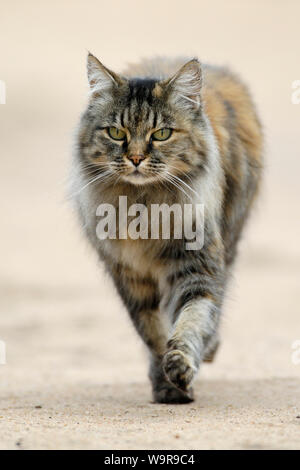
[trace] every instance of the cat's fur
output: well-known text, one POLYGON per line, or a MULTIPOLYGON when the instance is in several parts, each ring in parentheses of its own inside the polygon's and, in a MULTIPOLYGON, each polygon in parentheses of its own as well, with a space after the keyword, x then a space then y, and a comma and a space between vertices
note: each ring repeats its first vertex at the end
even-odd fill
POLYGON ((107 69, 90 53, 88 59, 88 73, 91 92, 87 109, 81 118, 73 167, 74 182, 73 189, 80 217, 88 238, 104 263, 139 333, 151 352, 150 376, 155 402, 185 403, 192 400, 191 384, 202 360, 212 360, 218 345, 218 329, 226 285, 231 265, 235 257, 238 240, 258 189, 261 174, 262 148, 262 136, 261 127, 247 89, 238 78, 225 68, 202 66, 194 59, 183 65, 184 61, 158 59, 131 66, 120 76, 107 69), (185 240, 131 240, 99 240, 96 235, 96 209, 100 203, 111 203, 117 208, 119 195, 127 195, 129 204, 140 202, 148 206, 153 203, 190 203, 190 199, 205 204, 205 239, 203 249, 196 251, 185 250, 185 240), (170 139, 164 142, 150 142, 149 135, 157 129, 166 127, 176 129, 170 139), (126 131, 128 140, 120 143, 112 140, 104 129, 113 125, 126 131), (144 159, 139 167, 144 176, 133 175, 134 166, 128 157, 141 154, 144 159), (181 180, 167 176, 167 171, 181 180))

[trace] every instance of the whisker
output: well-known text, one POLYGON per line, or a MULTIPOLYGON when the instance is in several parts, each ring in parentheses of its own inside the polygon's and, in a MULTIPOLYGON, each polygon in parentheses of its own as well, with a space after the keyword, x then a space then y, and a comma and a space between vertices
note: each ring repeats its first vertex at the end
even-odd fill
POLYGON ((174 182, 173 175, 171 173, 167 172, 166 173, 164 176, 166 177, 165 179, 175 186, 178 189, 184 194, 192 201, 192 199, 190 195, 184 190, 176 180, 174 182))
POLYGON ((197 197, 199 196, 196 191, 192 188, 185 182, 182 179, 175 175, 172 175, 174 178, 183 184, 194 193, 197 197))
POLYGON ((168 184, 165 184, 165 182, 169 182, 160 176, 162 175, 157 174, 156 175, 158 178, 159 183, 161 183, 163 187, 167 189, 170 193, 172 193, 170 188, 166 185, 168 184))
POLYGON ((96 177, 94 178, 82 187, 78 192, 74 193, 71 197, 77 196, 80 193, 86 188, 93 183, 97 181, 108 179, 109 176, 113 175, 113 172, 110 170, 105 171, 107 172, 102 173, 96 177))
MULTIPOLYGON (((183 176, 187 177, 191 182, 192 183, 193 181, 191 177, 188 173, 184 173, 185 172, 181 173, 184 175, 183 176)), ((175 166, 168 164, 168 168, 169 167, 175 170, 178 170, 175 166)))

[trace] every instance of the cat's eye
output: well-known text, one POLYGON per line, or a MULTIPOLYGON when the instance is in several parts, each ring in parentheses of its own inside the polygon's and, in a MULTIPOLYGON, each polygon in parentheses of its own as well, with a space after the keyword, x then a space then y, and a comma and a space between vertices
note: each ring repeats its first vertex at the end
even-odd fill
POLYGON ((126 133, 122 130, 118 128, 114 127, 110 127, 108 128, 107 129, 108 134, 112 139, 117 140, 121 141, 126 139, 126 133))
POLYGON ((164 141, 170 138, 171 134, 172 134, 172 130, 168 128, 163 128, 158 130, 152 134, 152 139, 155 140, 160 141, 164 141))

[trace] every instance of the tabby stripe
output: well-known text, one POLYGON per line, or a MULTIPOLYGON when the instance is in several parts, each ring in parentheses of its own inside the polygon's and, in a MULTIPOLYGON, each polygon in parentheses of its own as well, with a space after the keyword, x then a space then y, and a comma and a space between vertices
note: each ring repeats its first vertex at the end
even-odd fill
POLYGON ((124 109, 121 113, 120 120, 122 127, 125 128, 124 119, 124 109))
POLYGON ((133 294, 129 290, 127 285, 122 283, 122 284, 117 282, 116 285, 118 291, 125 305, 130 313, 133 317, 137 316, 141 312, 147 310, 155 310, 159 307, 160 299, 159 295, 155 291, 151 296, 140 299, 135 298, 133 294))
POLYGON ((176 319, 176 314, 178 314, 183 307, 189 302, 198 298, 209 298, 211 295, 204 286, 198 285, 194 285, 196 286, 191 287, 180 296, 176 304, 176 307, 174 313, 175 313, 175 317, 176 319))
POLYGON ((158 119, 157 114, 155 111, 153 119, 153 123, 152 127, 155 129, 157 125, 157 121, 158 119))

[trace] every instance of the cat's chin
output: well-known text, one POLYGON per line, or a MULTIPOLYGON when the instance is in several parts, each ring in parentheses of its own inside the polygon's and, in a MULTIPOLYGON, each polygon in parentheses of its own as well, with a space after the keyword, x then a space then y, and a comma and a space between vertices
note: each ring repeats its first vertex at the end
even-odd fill
POLYGON ((135 172, 128 175, 125 175, 121 178, 124 182, 139 186, 143 185, 147 185, 147 184, 156 182, 157 181, 157 177, 151 176, 146 176, 139 172, 135 172))

